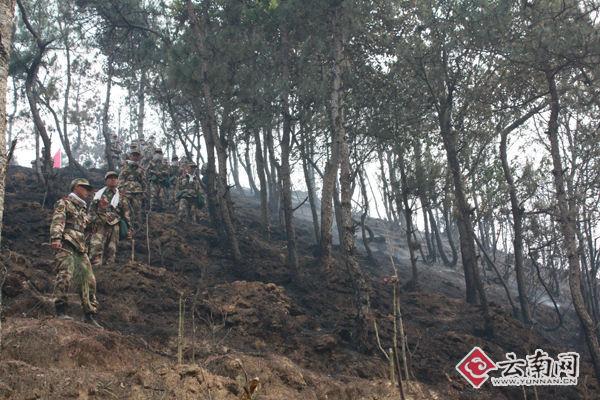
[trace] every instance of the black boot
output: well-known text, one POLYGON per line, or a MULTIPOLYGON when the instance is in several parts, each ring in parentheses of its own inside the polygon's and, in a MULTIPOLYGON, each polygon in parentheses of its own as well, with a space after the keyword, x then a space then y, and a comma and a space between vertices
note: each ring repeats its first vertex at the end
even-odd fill
POLYGON ((65 320, 73 320, 73 318, 68 315, 67 312, 67 304, 65 303, 55 303, 55 308, 57 316, 57 318, 65 320))
POLYGON ((102 329, 103 328, 94 318, 93 314, 87 313, 84 316, 84 322, 98 328, 102 329))

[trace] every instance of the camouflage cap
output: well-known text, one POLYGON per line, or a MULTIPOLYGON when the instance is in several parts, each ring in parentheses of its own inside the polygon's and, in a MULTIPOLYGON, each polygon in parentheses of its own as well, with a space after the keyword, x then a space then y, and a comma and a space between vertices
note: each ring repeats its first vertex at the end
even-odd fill
POLYGON ((117 177, 118 179, 118 173, 117 173, 114 171, 109 171, 105 174, 104 178, 105 180, 109 178, 110 177, 117 177))
POLYGON ((83 186, 89 189, 89 190, 93 189, 93 187, 86 178, 77 178, 72 181, 70 186, 70 190, 72 190, 77 186, 83 186))

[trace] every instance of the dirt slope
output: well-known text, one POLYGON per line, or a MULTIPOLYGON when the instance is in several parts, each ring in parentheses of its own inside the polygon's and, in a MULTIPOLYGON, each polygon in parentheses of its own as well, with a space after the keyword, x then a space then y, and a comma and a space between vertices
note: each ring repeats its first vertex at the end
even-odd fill
MULTIPOLYGON (((264 241, 256 230, 257 219, 254 199, 235 198, 244 264, 234 265, 205 219, 198 225, 177 223, 172 213, 154 213, 149 216, 149 249, 144 231, 135 240, 135 261, 131 261, 131 242, 122 242, 117 263, 96 271, 101 306, 99 320, 107 329, 97 331, 82 323, 56 320, 52 305, 53 277, 51 249, 46 245, 51 211, 38 205, 42 197, 29 170, 19 169, 9 177, 2 256, 9 273, 4 288, 0 385, 0 399, 238 399, 248 378, 259 377, 261 384, 256 399, 399 399, 397 391, 389 385, 387 364, 377 349, 375 338, 362 353, 351 346, 353 315, 351 284, 340 267, 334 276, 326 276, 312 256, 309 226, 299 224, 301 273, 295 280, 285 266, 285 246, 282 232, 274 232, 275 241, 264 241), (177 365, 179 302, 181 297, 185 304, 183 353, 184 365, 177 365)), ((492 305, 498 335, 494 338, 480 338, 480 310, 438 289, 444 285, 435 270, 423 268, 423 278, 428 284, 420 291, 401 292, 413 377, 408 391, 410 399, 523 399, 522 389, 499 390, 490 386, 478 391, 469 388, 454 370, 454 365, 476 344, 499 360, 508 350, 524 354, 539 346, 552 353, 569 349, 562 346, 560 336, 547 338, 512 319, 503 305, 492 305)), ((383 280, 392 273, 384 259, 379 268, 361 260, 372 282, 372 305, 384 346, 391 342, 391 288, 383 280)), ((591 378, 576 388, 539 389, 540 398, 581 399, 588 393, 598 393, 591 378)), ((408 278, 408 267, 401 264, 401 278, 408 278)), ((79 310, 76 295, 71 296, 72 309, 79 310)), ((581 375, 592 374, 586 363, 581 375)))

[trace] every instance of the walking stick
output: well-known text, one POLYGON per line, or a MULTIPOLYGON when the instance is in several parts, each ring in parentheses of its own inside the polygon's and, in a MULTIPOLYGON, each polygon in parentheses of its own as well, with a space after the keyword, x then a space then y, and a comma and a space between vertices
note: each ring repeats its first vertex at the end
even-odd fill
POLYGON ((134 262, 135 260, 135 254, 134 250, 135 246, 135 240, 132 236, 131 241, 131 262, 134 262))

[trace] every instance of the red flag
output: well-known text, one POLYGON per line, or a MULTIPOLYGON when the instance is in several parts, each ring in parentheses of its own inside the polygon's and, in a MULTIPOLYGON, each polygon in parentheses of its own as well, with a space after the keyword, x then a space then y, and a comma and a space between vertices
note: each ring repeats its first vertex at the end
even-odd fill
POLYGON ((53 157, 53 168, 58 168, 58 169, 62 167, 62 155, 61 150, 58 150, 53 157))

